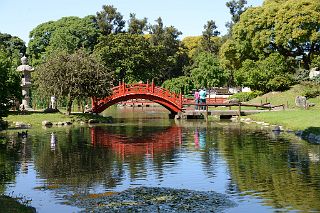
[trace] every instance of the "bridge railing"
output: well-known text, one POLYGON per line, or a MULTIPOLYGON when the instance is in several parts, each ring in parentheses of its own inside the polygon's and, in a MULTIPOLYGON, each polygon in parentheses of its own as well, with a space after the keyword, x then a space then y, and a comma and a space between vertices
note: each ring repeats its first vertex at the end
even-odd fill
POLYGON ((154 83, 149 84, 149 83, 145 84, 141 83, 133 84, 129 84, 121 83, 120 85, 113 88, 113 93, 111 97, 112 98, 114 98, 130 94, 149 94, 163 98, 177 105, 177 106, 181 106, 182 104, 182 98, 180 94, 177 94, 172 92, 168 90, 154 85, 154 83))

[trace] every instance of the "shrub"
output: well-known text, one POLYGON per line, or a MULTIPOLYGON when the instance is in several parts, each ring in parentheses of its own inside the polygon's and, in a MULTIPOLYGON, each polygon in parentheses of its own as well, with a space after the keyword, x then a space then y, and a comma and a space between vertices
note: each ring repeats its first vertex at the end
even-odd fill
POLYGON ((245 102, 257 97, 258 96, 264 95, 263 94, 263 92, 259 91, 254 91, 250 92, 243 92, 237 93, 229 97, 229 99, 237 99, 241 102, 245 102))
POLYGON ((317 81, 317 79, 314 81, 306 81, 301 84, 304 86, 304 91, 303 89, 302 95, 306 97, 307 98, 312 98, 316 97, 320 95, 320 81, 317 81))

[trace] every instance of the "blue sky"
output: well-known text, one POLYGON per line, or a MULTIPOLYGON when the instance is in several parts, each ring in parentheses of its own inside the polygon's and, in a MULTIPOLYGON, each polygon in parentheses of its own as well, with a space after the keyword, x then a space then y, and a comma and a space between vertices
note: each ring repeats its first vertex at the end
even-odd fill
MULTIPOLYGON (((53 0, 49 1, 39 0, 30 0, 26 1, 16 0, 1 0, 0 5, 0 32, 18 36, 26 42, 28 42, 29 32, 38 25, 45 22, 53 20, 57 20, 65 16, 76 16, 83 17, 87 15, 94 14, 102 9, 102 5, 112 5, 117 8, 119 12, 123 15, 127 21, 130 13, 135 13, 137 18, 147 17, 149 23, 153 24, 158 17, 162 18, 165 26, 174 26, 183 33, 182 37, 197 35, 201 35, 203 29, 203 25, 209 20, 214 20, 222 34, 226 33, 225 23, 231 19, 228 10, 225 4, 228 0, 150 0, 62 0, 53 0)), ((263 0, 247 0, 249 5, 258 6, 262 5, 263 0)))

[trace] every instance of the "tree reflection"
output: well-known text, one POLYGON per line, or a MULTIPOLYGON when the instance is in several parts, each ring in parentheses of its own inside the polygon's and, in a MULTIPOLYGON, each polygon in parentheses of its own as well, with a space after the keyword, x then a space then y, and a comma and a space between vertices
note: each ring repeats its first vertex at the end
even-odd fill
POLYGON ((237 184, 237 189, 231 183, 230 189, 234 190, 236 189, 249 194, 253 193, 258 196, 265 198, 264 203, 275 208, 291 208, 305 211, 320 210, 320 190, 319 192, 320 181, 319 177, 320 171, 319 162, 311 162, 308 153, 309 151, 301 145, 290 142, 281 137, 276 137, 276 139, 271 139, 271 135, 269 135, 264 132, 258 131, 244 132, 240 133, 229 128, 228 133, 231 137, 221 137, 219 144, 219 148, 224 154, 229 166, 233 181, 237 184))
POLYGON ((6 142, 0 145, 0 192, 1 194, 5 193, 6 188, 6 184, 14 181, 17 173, 20 169, 24 173, 28 173, 28 162, 31 158, 31 144, 29 138, 20 138, 15 134, 11 134, 6 137, 6 142))
POLYGON ((90 128, 68 129, 64 132, 49 133, 51 135, 38 136, 37 140, 42 141, 46 138, 47 143, 42 142, 35 148, 35 166, 41 177, 55 184, 59 183, 68 185, 89 187, 99 183, 104 185, 108 188, 112 188, 116 186, 123 180, 126 173, 133 179, 147 174, 148 166, 152 165, 158 172, 160 177, 165 163, 169 161, 173 161, 176 152, 176 147, 179 147, 181 142, 181 128, 176 126, 170 127, 153 128, 153 130, 142 129, 131 130, 132 127, 128 128, 123 127, 123 132, 120 127, 100 126, 90 128))

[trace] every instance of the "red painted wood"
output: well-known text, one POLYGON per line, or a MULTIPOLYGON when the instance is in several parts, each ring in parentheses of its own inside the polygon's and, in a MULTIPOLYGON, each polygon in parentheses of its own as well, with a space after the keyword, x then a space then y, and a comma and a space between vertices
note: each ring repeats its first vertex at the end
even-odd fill
MULTIPOLYGON (((110 106, 120 102, 129 100, 134 99, 144 99, 152 101, 160 104, 172 112, 175 113, 182 112, 183 106, 189 103, 194 103, 194 100, 185 98, 180 94, 177 94, 170 91, 161 87, 155 86, 153 80, 150 85, 147 81, 147 84, 142 83, 132 84, 125 84, 124 82, 120 82, 119 86, 113 87, 112 90, 112 95, 109 96, 102 99, 100 99, 93 97, 92 100, 92 112, 96 113, 100 113, 110 106)), ((214 101, 214 103, 222 103, 226 100, 223 98, 217 98, 213 99, 210 99, 210 103, 214 101)))

